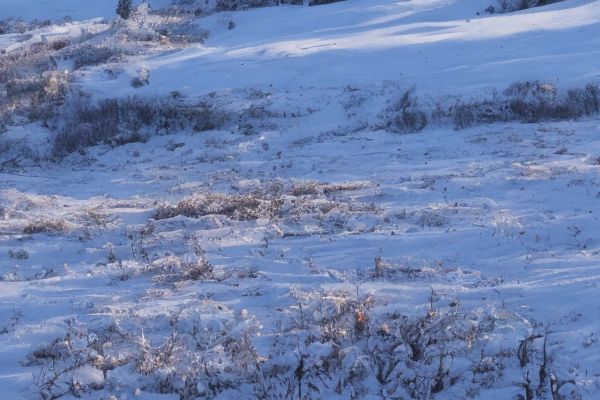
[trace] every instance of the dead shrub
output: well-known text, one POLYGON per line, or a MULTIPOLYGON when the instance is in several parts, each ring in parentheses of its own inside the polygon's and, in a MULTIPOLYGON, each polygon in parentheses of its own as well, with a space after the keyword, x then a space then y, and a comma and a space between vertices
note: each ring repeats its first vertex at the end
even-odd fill
POLYGON ((309 6, 312 6, 329 4, 342 1, 346 1, 344 0, 310 0, 309 2, 309 6))
POLYGON ((416 90, 414 87, 405 91, 398 102, 386 110, 385 128, 394 132, 407 133, 421 132, 427 125, 428 121, 427 114, 422 110, 418 108, 418 99, 415 94, 416 90))
MULTIPOLYGON (((494 330, 495 316, 484 313, 464 313, 459 311, 458 301, 453 300, 447 307, 439 306, 439 296, 432 290, 428 307, 424 311, 411 315, 405 315, 384 305, 382 310, 372 296, 362 296, 341 292, 298 292, 294 295, 298 300, 297 313, 270 354, 274 354, 260 368, 257 389, 269 390, 279 393, 282 398, 290 397, 288 381, 298 393, 309 393, 309 397, 320 397, 334 389, 338 396, 362 398, 372 393, 384 393, 385 397, 423 399, 448 389, 461 379, 465 372, 462 367, 454 368, 453 361, 485 346, 486 334, 494 330), (277 355, 291 352, 297 356, 297 366, 278 362, 277 355)), ((476 370, 478 364, 474 363, 472 369, 476 370)), ((469 385, 466 378, 465 393, 469 385)))
POLYGON ((28 48, 5 54, 0 55, 0 83, 3 87, 3 93, 0 92, 0 120, 10 124, 13 115, 17 115, 34 120, 44 119, 50 113, 62 102, 69 86, 69 76, 67 72, 56 70, 56 62, 51 55, 53 51, 48 43, 35 44, 28 48))
POLYGON ((197 218, 208 215, 223 215, 235 220, 252 220, 260 218, 274 218, 280 214, 282 203, 282 199, 279 197, 256 193, 233 195, 212 193, 210 194, 198 194, 187 198, 180 201, 176 207, 166 206, 158 209, 155 215, 155 219, 160 219, 171 218, 180 215, 192 218, 197 218))
POLYGON ((526 123, 532 123, 544 121, 555 121, 573 119, 585 116, 590 116, 600 112, 600 89, 597 84, 591 83, 582 88, 573 88, 564 93, 560 93, 554 85, 537 81, 514 82, 500 95, 494 95, 491 99, 476 100, 468 102, 460 101, 450 108, 449 115, 453 118, 455 129, 461 129, 483 123, 490 123, 516 121, 526 123))
POLYGON ((19 33, 24 33, 32 28, 32 25, 26 22, 19 18, 8 18, 6 19, 0 20, 0 34, 19 33))
POLYGON ((21 162, 28 159, 31 160, 38 160, 40 156, 38 152, 32 149, 29 144, 22 140, 16 139, 10 140, 12 139, 7 139, 0 140, 0 171, 10 168, 18 168, 21 166, 21 162))
POLYGON ((231 11, 263 7, 274 6, 286 4, 297 5, 302 5, 304 1, 300 0, 217 0, 215 6, 215 11, 231 11))
POLYGON ((566 101, 569 114, 577 117, 594 115, 600 113, 600 86, 593 84, 588 84, 583 88, 575 88, 568 90, 566 101))
POLYGON ((491 123, 509 121, 513 118, 511 112, 509 105, 503 102, 494 100, 484 100, 480 102, 463 103, 459 101, 456 105, 451 108, 450 113, 454 121, 455 128, 462 129, 478 124, 485 123, 491 123))
POLYGON ((69 39, 64 38, 62 39, 55 40, 50 43, 51 49, 55 51, 61 50, 69 46, 71 43, 69 39))
POLYGON ((153 262, 150 268, 153 272, 159 274, 156 280, 160 281, 203 280, 211 279, 215 278, 214 269, 213 265, 203 256, 187 254, 182 257, 171 255, 153 262))
POLYGON ((65 396, 79 397, 94 390, 103 389, 107 375, 107 371, 111 370, 128 362, 128 358, 122 354, 116 357, 111 354, 106 354, 105 349, 111 348, 103 344, 110 344, 106 338, 102 338, 79 325, 76 320, 70 319, 67 322, 67 330, 65 335, 38 349, 29 354, 23 364, 27 366, 39 366, 40 370, 34 377, 34 385, 37 389, 41 398, 46 400, 55 399, 65 396))
POLYGON ((66 56, 72 59, 73 65, 73 70, 77 70, 89 66, 95 66, 103 64, 113 61, 119 61, 125 54, 122 48, 115 46, 102 46, 85 44, 87 45, 82 45, 71 50, 66 56))
POLYGON ((9 250, 9 257, 13 259, 24 260, 29 258, 29 254, 25 249, 21 249, 14 251, 12 250, 13 249, 9 250))
POLYGON ((55 132, 52 154, 59 158, 80 149, 100 144, 120 145, 144 140, 149 136, 141 130, 166 134, 189 128, 195 131, 203 131, 215 128, 225 123, 226 119, 225 113, 215 108, 211 101, 204 100, 191 104, 181 98, 165 97, 156 98, 132 97, 102 100, 94 103, 83 93, 73 93, 53 117, 50 126, 55 132))
MULTIPOLYGON (((550 4, 562 1, 563 0, 498 0, 498 11, 503 13, 510 12, 518 11, 550 4)), ((496 7, 490 6, 487 10, 492 13, 496 11, 496 7)))
POLYGON ((73 344, 71 339, 68 335, 62 338, 58 338, 46 345, 40 347, 29 354, 26 365, 35 365, 47 360, 55 360, 64 359, 72 355, 73 349, 73 344))
POLYGON ((149 84, 150 73, 148 69, 146 68, 140 68, 137 72, 137 76, 133 77, 131 81, 131 86, 135 88, 139 88, 145 86, 149 84))
POLYGON ((438 101, 432 109, 419 108, 414 88, 404 92, 399 101, 393 106, 387 108, 383 114, 383 128, 395 132, 418 132, 426 127, 429 120, 444 123, 451 121, 456 129, 462 129, 477 125, 501 122, 512 122, 533 123, 545 121, 556 121, 574 119, 600 113, 600 87, 595 83, 590 83, 581 88, 573 88, 562 92, 553 84, 535 80, 514 82, 499 94, 494 89, 490 96, 471 100, 457 99, 452 103, 448 101, 438 101))
POLYGON ((62 220, 52 220, 41 219, 37 220, 28 222, 22 230, 26 234, 49 233, 61 233, 68 232, 69 228, 66 222, 62 220))
POLYGON ((327 195, 347 191, 353 191, 368 188, 371 184, 368 182, 354 181, 356 182, 336 183, 332 184, 314 181, 304 181, 302 182, 294 182, 289 190, 290 194, 297 197, 302 196, 316 196, 322 194, 327 195))

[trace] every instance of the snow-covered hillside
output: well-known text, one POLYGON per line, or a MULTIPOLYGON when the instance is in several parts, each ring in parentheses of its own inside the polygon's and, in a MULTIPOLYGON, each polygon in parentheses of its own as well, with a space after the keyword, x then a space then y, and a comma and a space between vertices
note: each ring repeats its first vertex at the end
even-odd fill
MULTIPOLYGON (((83 2, 79 0, 3 0, 0 10, 0 19, 13 18, 20 18, 27 21, 34 20, 45 20, 56 21, 65 18, 76 20, 82 20, 100 17, 109 18, 114 18, 117 1, 101 0, 83 2)), ((166 6, 170 4, 170 0, 149 0, 148 3, 157 8, 166 6)), ((133 5, 139 5, 142 1, 134 0, 133 5)))
MULTIPOLYGON (((512 13, 489 14, 487 2, 474 0, 350 0, 316 7, 286 6, 199 15, 141 11, 128 21, 111 21, 115 4, 103 1, 84 6, 73 0, 39 2, 7 0, 0 17, 74 19, 0 34, 0 86, 0 278, 0 398, 13 399, 252 399, 600 399, 600 227, 600 94, 600 0, 569 0, 512 13)), ((152 2, 157 10, 168 2, 152 2)))
MULTIPOLYGON (((600 77, 600 68, 594 60, 600 58, 600 7, 597 1, 570 1, 532 10, 492 16, 484 12, 485 4, 479 0, 457 1, 439 0, 417 1, 368 1, 353 0, 342 3, 299 9, 295 7, 267 8, 238 13, 218 13, 199 21, 200 25, 209 29, 212 34, 203 46, 183 49, 169 54, 141 57, 138 63, 148 66, 153 73, 153 82, 145 91, 177 90, 193 94, 234 87, 291 88, 330 86, 341 87, 348 84, 375 84, 387 80, 417 85, 420 90, 436 94, 452 94, 471 93, 477 89, 502 88, 517 80, 539 80, 567 85, 579 84, 600 77), (230 20, 235 23, 235 29, 228 30, 230 20)), ((90 88, 111 94, 123 90, 126 77, 106 82, 94 75, 90 88)), ((129 68, 134 72, 139 66, 134 63, 129 68)))

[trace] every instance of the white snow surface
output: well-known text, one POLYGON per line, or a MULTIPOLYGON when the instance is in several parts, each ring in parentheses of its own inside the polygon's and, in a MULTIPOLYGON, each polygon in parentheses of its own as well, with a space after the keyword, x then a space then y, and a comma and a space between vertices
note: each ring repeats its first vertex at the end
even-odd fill
MULTIPOLYGON (((68 17, 75 20, 89 19, 97 17, 112 18, 115 14, 115 12, 118 1, 108 0, 82 1, 80 0, 3 0, 0 3, 0 19, 13 18, 20 18, 26 21, 37 20, 42 21, 46 20, 55 21, 68 17)), ((169 4, 169 0, 151 0, 147 2, 156 7, 164 6, 169 4)), ((133 1, 134 6, 142 2, 138 0, 133 1)))
MULTIPOLYGON (((129 57, 121 66, 127 71, 114 80, 93 67, 80 74, 78 84, 98 97, 165 94, 175 90, 191 97, 212 93, 233 108, 256 102, 270 111, 250 137, 232 129, 151 137, 150 141, 113 148, 98 146, 57 163, 0 173, 0 210, 6 210, 0 224, 0 326, 8 331, 0 335, 0 399, 39 398, 34 385, 39 368, 21 365, 31 351, 65 334, 65 320, 74 318, 93 327, 108 316, 125 324, 129 315, 131 333, 152 339, 169 334, 168 318, 173 310, 197 309, 208 326, 222 324, 226 317, 257 327, 253 340, 259 354, 267 354, 278 322, 287 319, 297 303, 292 291, 338 290, 374 296, 379 303, 408 315, 427 311, 431 288, 445 298, 458 298, 464 310, 493 310, 499 327, 481 353, 493 357, 507 349, 503 379, 473 395, 479 399, 513 399, 524 392, 518 383, 524 379, 515 354, 520 340, 547 327, 555 374, 574 381, 582 399, 600 399, 600 288, 600 123, 599 119, 532 124, 491 124, 459 131, 434 125, 417 134, 403 135, 368 128, 388 103, 414 84, 425 101, 450 96, 476 97, 516 81, 539 80, 565 87, 600 81, 600 0, 572 0, 510 14, 490 15, 483 12, 488 3, 475 0, 351 0, 317 7, 280 7, 212 14, 195 22, 211 32, 205 43, 129 57), (275 181, 283 185, 307 181, 355 185, 326 199, 365 206, 364 210, 344 215, 341 206, 319 216, 304 214, 289 219, 237 221, 218 216, 151 220, 158 207, 201 191, 239 193, 275 181), (151 259, 183 254, 192 234, 198 238, 209 261, 228 276, 227 280, 164 283, 144 273, 120 280, 124 270, 135 270, 138 261, 129 235, 153 224, 152 243, 146 243, 151 259), (432 271, 422 278, 368 279, 377 256, 404 267, 432 271), (23 234, 26 222, 66 220, 66 232, 23 234), (128 83, 142 65, 150 70, 150 85, 134 90, 128 83), (25 260, 14 255, 19 249, 27 252, 25 260)), ((77 19, 111 16, 114 2, 36 1, 2 0, 0 17, 49 18, 68 14, 77 19)), ((78 382, 100 386, 112 381, 110 388, 84 393, 84 398, 173 399, 179 396, 147 392, 124 366, 110 371, 106 379, 97 368, 86 366, 74 371, 78 382)), ((433 399, 458 399, 462 382, 433 399)), ((44 130, 37 125, 9 131, 14 136, 44 130)), ((252 398, 244 390, 222 393, 220 398, 252 398)), ((0 36, 3 47, 14 46, 13 39, 0 36)))
MULTIPOLYGON (((344 2, 316 7, 285 7, 256 9, 245 12, 217 13, 198 22, 210 30, 211 35, 204 45, 142 58, 139 62, 152 70, 152 84, 143 90, 149 92, 175 90, 189 94, 200 93, 234 87, 289 88, 296 90, 305 87, 339 87, 350 84, 376 84, 386 80, 399 81, 436 95, 471 93, 494 86, 502 88, 516 80, 538 80, 569 86, 600 78, 600 66, 592 60, 600 59, 600 2, 596 0, 572 0, 517 13, 489 15, 483 11, 487 4, 478 0, 416 0, 412 1, 350 0, 344 2), (235 29, 228 30, 229 20, 235 23, 235 29)), ((89 88, 111 95, 125 91, 124 79, 103 82, 94 77, 89 88)), ((131 64, 131 72, 139 67, 131 64)))

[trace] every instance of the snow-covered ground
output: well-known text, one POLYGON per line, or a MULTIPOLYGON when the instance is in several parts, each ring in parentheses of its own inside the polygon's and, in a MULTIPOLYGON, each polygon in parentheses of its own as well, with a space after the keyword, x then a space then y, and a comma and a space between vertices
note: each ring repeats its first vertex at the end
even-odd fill
MULTIPOLYGON (((287 7, 260 9, 235 13, 218 13, 197 22, 211 31, 211 35, 204 45, 144 58, 129 66, 132 73, 142 64, 152 71, 152 84, 143 90, 148 92, 177 90, 192 94, 233 87, 252 87, 300 90, 304 87, 342 87, 349 84, 376 84, 386 80, 398 81, 432 94, 471 94, 475 91, 492 87, 502 88, 517 80, 540 80, 568 86, 600 78, 600 66, 594 61, 600 57, 600 2, 593 0, 573 0, 519 13, 491 15, 483 12, 487 4, 479 0, 364 1, 352 0, 319 7, 287 7), (228 30, 230 20, 236 28, 228 30)), ((89 88, 112 95, 127 90, 127 76, 106 82, 95 75, 89 88)))
MULTIPOLYGON (((0 19, 11 18, 20 18, 26 21, 36 20, 43 21, 45 20, 56 21, 67 17, 74 20, 84 20, 98 17, 111 18, 115 15, 117 1, 107 0, 101 0, 85 2, 83 3, 79 0, 2 0, 0 11, 0 19)), ((169 0, 151 0, 147 2, 156 7, 166 6, 170 3, 169 0)), ((141 4, 141 0, 135 0, 131 3, 135 5, 141 4)))
MULTIPOLYGON (((600 121, 596 119, 530 124, 502 123, 459 130, 434 124, 417 134, 402 135, 374 128, 384 109, 413 84, 426 103, 450 96, 476 97, 516 81, 539 80, 565 87, 600 81, 600 1, 572 0, 516 13, 492 16, 482 11, 488 5, 476 0, 349 1, 318 7, 279 7, 209 15, 194 22, 211 33, 205 43, 132 55, 121 66, 127 71, 113 80, 99 67, 78 72, 77 83, 98 97, 165 94, 175 90, 193 98, 213 91, 214 100, 233 109, 251 109, 247 124, 199 133, 183 132, 116 147, 98 146, 60 161, 0 172, 0 360, 0 398, 38 398, 50 378, 71 362, 66 395, 97 399, 177 399, 187 385, 173 376, 194 377, 194 393, 211 393, 220 398, 298 398, 298 386, 306 398, 358 398, 525 399, 528 379, 536 398, 552 398, 552 385, 563 385, 556 399, 600 399, 600 228, 600 121), (388 337, 394 337, 395 322, 418 317, 443 327, 423 347, 428 356, 410 356, 389 373, 401 382, 395 385, 364 371, 398 357, 399 348, 376 360, 388 337), (128 83, 142 65, 150 70, 150 84, 134 90, 128 83), (145 371, 146 358, 175 345, 171 358, 153 360, 163 367, 145 371), (208 261, 212 270, 201 276, 187 275, 185 265, 208 261), (192 219, 179 204, 213 204, 192 219), (432 384, 441 368, 443 389, 432 384), (234 205, 219 208, 215 199, 234 205), (540 370, 546 375, 538 392, 540 370), (362 327, 364 312, 370 328, 362 327), (75 364, 84 354, 85 366, 75 364)), ((104 1, 83 10, 66 0, 64 6, 44 5, 50 14, 69 9, 73 18, 108 16, 104 1)), ((30 126, 12 128, 2 135, 26 137, 44 129, 30 126)), ((19 42, 0 37, 7 49, 19 42)))

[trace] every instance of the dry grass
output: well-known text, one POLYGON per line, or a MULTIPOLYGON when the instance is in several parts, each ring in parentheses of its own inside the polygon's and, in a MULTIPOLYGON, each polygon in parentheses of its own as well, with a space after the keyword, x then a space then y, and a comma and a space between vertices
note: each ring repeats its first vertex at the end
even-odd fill
POLYGON ((179 202, 176 207, 169 206, 165 206, 158 209, 155 215, 156 220, 170 218, 180 215, 193 218, 216 214, 225 216, 238 221, 259 219, 260 218, 276 218, 280 213, 283 202, 280 197, 272 196, 266 196, 260 193, 233 195, 212 193, 210 194, 199 194, 186 198, 179 202))
POLYGON ((65 221, 61 220, 39 219, 32 221, 28 222, 23 228, 22 232, 26 234, 49 233, 64 233, 68 231, 69 227, 65 221))

